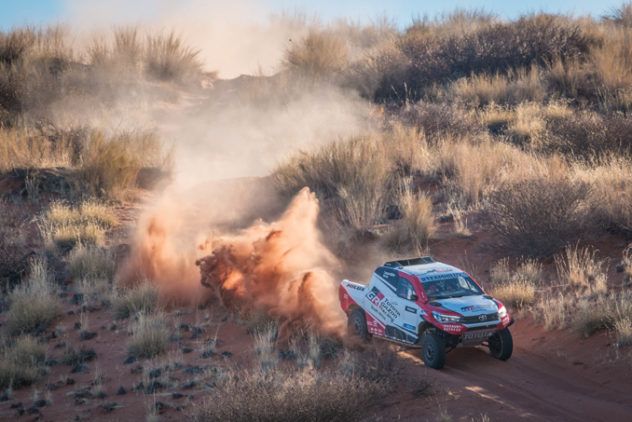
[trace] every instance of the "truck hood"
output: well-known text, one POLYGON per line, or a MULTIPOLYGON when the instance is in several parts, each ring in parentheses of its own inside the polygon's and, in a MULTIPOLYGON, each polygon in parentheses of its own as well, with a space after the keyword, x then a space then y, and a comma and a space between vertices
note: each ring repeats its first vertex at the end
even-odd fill
POLYGON ((433 301, 441 304, 443 308, 460 314, 464 316, 474 316, 482 314, 486 314, 499 311, 496 302, 481 295, 476 295, 474 296, 466 296, 455 298, 436 299, 433 301))

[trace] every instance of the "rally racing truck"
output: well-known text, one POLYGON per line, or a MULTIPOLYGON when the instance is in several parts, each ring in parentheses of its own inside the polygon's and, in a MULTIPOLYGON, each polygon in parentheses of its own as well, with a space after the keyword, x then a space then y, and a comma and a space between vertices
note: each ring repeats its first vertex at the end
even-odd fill
POLYGON ((424 363, 431 368, 440 369, 445 365, 446 353, 460 346, 469 347, 482 344, 488 347, 492 356, 501 360, 509 360, 513 349, 513 340, 508 327, 513 324, 513 320, 502 303, 486 294, 479 284, 463 271, 453 266, 437 262, 431 256, 387 262, 375 270, 368 286, 343 279, 339 292, 341 307, 348 317, 349 332, 366 340, 376 336, 414 347, 420 347, 424 363))

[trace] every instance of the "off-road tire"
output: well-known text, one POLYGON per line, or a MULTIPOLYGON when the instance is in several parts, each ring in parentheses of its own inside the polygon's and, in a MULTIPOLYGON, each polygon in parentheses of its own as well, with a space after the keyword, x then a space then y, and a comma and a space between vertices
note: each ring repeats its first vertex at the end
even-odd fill
POLYGON ((366 316, 364 311, 360 309, 356 309, 352 311, 348 318, 348 330, 350 335, 358 337, 365 341, 369 340, 370 336, 368 332, 366 320, 366 316))
POLYGON ((445 365, 446 351, 445 340, 440 336, 433 332, 426 332, 422 338, 421 345, 422 359, 427 367, 435 369, 440 369, 445 365))
POLYGON ((488 339, 488 345, 492 356, 497 359, 505 361, 511 357, 513 349, 513 341, 512 336, 508 328, 504 328, 496 333, 488 339))

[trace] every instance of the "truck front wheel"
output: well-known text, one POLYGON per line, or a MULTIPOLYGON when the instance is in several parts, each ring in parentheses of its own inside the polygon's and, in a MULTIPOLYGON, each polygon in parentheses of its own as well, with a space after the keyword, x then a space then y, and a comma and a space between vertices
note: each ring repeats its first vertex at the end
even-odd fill
POLYGON ((352 311, 348 318, 348 330, 351 335, 359 337, 363 340, 367 341, 370 337, 367 327, 365 312, 360 309, 356 309, 352 311))
POLYGON ((426 366, 436 369, 440 369, 445 365, 446 351, 445 340, 434 332, 426 332, 422 338, 422 358, 426 366))
POLYGON ((488 343, 491 355, 495 358, 503 361, 508 359, 511 357, 513 349, 513 343, 512 336, 508 328, 504 328, 496 333, 488 339, 488 343))

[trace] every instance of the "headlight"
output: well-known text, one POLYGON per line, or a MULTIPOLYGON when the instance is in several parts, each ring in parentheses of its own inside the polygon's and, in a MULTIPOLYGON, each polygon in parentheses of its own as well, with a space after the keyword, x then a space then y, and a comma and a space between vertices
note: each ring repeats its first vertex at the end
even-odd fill
POLYGON ((503 305, 499 308, 498 312, 499 318, 502 318, 506 316, 507 315, 507 311, 504 305, 503 305))
POLYGON ((460 322, 462 317, 453 315, 448 315, 433 311, 432 313, 434 318, 439 322, 442 323, 449 323, 460 322))

